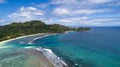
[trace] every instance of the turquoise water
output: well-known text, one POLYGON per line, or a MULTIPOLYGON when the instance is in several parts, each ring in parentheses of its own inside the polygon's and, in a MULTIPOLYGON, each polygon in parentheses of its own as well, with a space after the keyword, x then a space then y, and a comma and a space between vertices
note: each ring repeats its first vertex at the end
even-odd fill
POLYGON ((63 34, 58 35, 54 36, 50 36, 45 38, 39 39, 33 42, 43 47, 52 49, 56 54, 64 59, 71 64, 70 66, 77 64, 75 65, 79 67, 81 66, 82 67, 120 67, 120 28, 115 28, 116 27, 112 28, 92 28, 94 29, 90 32, 74 32, 63 34))
MULTIPOLYGON (((93 26, 92 31, 88 32, 72 32, 60 34, 55 35, 42 38, 38 39, 33 41, 32 44, 28 44, 29 41, 40 36, 36 36, 24 38, 12 41, 7 43, 5 46, 7 46, 7 48, 0 49, 0 55, 1 61, 3 57, 10 55, 15 52, 15 54, 18 53, 18 49, 20 50, 26 47, 41 47, 50 49, 58 56, 62 59, 70 66, 67 67, 120 67, 120 27, 100 27, 94 28, 93 26)), ((16 57, 23 57, 21 58, 26 59, 27 57, 27 55, 23 53, 21 55, 20 53, 22 52, 19 52, 20 55, 16 54, 19 55, 16 57)), ((22 61, 24 62, 23 59, 22 61)), ((16 66, 11 66, 14 67, 16 66)))

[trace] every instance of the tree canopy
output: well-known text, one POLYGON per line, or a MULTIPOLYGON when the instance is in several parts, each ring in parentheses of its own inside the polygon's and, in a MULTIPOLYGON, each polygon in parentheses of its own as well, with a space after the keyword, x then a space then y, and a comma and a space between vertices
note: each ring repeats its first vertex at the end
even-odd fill
POLYGON ((0 26, 0 40, 3 40, 11 38, 20 36, 25 35, 33 34, 38 33, 61 33, 67 31, 65 30, 70 30, 70 28, 62 25, 57 24, 49 25, 48 25, 41 21, 35 20, 31 21, 23 22, 15 22, 8 25, 2 26, 0 26))
POLYGON ((34 21, 20 22, 15 22, 4 26, 0 26, 0 41, 12 38, 20 36, 32 34, 41 33, 63 33, 63 32, 71 30, 76 31, 88 31, 91 29, 88 27, 84 27, 86 28, 82 27, 79 28, 75 29, 77 28, 72 28, 64 26, 59 24, 55 24, 49 25, 44 23, 44 22, 37 20, 32 20, 34 21))

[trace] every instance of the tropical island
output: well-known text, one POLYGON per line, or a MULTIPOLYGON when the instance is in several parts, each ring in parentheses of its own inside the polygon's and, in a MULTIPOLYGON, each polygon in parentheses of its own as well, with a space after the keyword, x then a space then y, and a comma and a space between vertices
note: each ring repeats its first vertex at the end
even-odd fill
POLYGON ((120 0, 0 0, 0 67, 120 67, 120 10, 120 0))
MULTIPOLYGON (((68 27, 63 25, 57 24, 46 24, 46 23, 39 20, 32 20, 34 21, 18 22, 14 22, 10 24, 2 26, 0 26, 0 42, 1 40, 0 45, 3 49, 4 48, 6 44, 15 40, 17 40, 20 42, 16 42, 18 43, 17 46, 19 46, 21 44, 28 44, 29 46, 24 47, 20 50, 16 48, 16 51, 11 51, 15 53, 11 54, 11 55, 15 55, 16 56, 7 57, 4 59, 0 59, 4 61, 0 61, 0 66, 7 66, 7 67, 12 64, 12 67, 16 66, 17 65, 21 67, 40 67, 38 66, 43 67, 68 67, 72 65, 68 63, 65 63, 69 61, 66 61, 62 59, 61 59, 55 54, 54 53, 51 49, 49 49, 42 47, 33 47, 35 46, 30 47, 30 45, 32 45, 34 40, 44 37, 49 36, 51 36, 55 34, 56 36, 56 33, 63 33, 67 31, 75 31, 79 32, 80 31, 82 32, 90 30, 90 29, 87 28, 89 27, 82 27, 76 28, 68 27), (21 39, 23 38, 27 39, 24 41, 19 41, 20 38, 21 39), (31 37, 30 39, 26 37, 31 37), (7 58, 8 60, 5 59, 7 58), (25 62, 26 61, 28 62, 25 62)), ((5 53, 5 56, 10 56, 9 55, 9 53, 6 55, 5 53)), ((0 58, 4 58, 2 57, 0 57, 0 58)))
POLYGON ((85 27, 73 28, 65 26, 58 24, 54 24, 48 25, 50 24, 45 24, 45 23, 39 20, 33 20, 33 21, 19 22, 14 22, 10 24, 4 26, 0 26, 0 41, 1 41, 17 37, 22 36, 33 34, 40 33, 62 33, 66 31, 80 31, 85 32, 83 31, 88 31, 91 29, 89 27, 85 27))

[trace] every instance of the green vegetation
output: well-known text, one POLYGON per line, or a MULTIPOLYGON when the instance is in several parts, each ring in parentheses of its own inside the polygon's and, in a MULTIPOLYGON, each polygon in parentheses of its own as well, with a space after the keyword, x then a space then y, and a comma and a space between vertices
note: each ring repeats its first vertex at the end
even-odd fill
POLYGON ((74 30, 79 31, 83 32, 86 31, 90 31, 92 29, 88 27, 80 27, 74 30))
POLYGON ((70 28, 65 26, 59 25, 58 24, 48 25, 41 21, 35 20, 34 21, 30 21, 26 22, 22 23, 24 22, 15 22, 8 25, 2 26, 0 26, 0 41, 12 38, 20 36, 32 34, 41 33, 60 33, 64 32, 68 30, 70 30, 70 28))
POLYGON ((57 24, 49 25, 48 25, 41 21, 35 20, 31 21, 23 22, 15 22, 8 25, 2 26, 0 26, 0 41, 13 38, 20 36, 32 34, 41 33, 63 33, 63 32, 72 30, 75 31, 87 31, 91 29, 89 28, 77 28, 79 29, 72 28, 57 24))

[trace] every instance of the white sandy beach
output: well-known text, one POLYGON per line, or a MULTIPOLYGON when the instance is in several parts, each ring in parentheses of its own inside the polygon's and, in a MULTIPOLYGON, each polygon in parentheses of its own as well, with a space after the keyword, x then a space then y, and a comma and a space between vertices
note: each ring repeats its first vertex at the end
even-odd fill
POLYGON ((34 34, 22 36, 10 39, 6 40, 0 42, 0 46, 1 48, 4 44, 13 40, 20 39, 26 37, 37 35, 43 35, 43 36, 51 33, 36 33, 38 34, 34 34))

